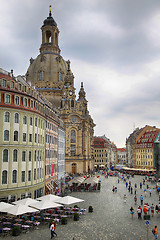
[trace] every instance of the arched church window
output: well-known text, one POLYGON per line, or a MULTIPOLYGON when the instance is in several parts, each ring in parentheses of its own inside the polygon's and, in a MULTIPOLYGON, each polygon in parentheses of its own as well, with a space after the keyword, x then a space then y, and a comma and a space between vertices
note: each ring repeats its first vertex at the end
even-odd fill
POLYGON ((63 81, 63 75, 61 71, 59 73, 59 81, 63 81))
POLYGON ((46 43, 51 43, 51 32, 50 31, 46 31, 46 40, 45 38, 46 42, 45 40, 46 43))
POLYGON ((43 79, 43 71, 40 71, 39 74, 39 80, 42 81, 43 79))
POLYGON ((71 107, 74 107, 74 100, 71 100, 71 107))
POLYGON ((76 134, 75 130, 71 130, 71 143, 76 143, 76 134))
POLYGON ((72 144, 71 147, 71 156, 75 156, 76 155, 76 151, 74 150, 76 150, 75 145, 72 144))
POLYGON ((59 34, 55 33, 55 44, 58 45, 58 35, 59 34))

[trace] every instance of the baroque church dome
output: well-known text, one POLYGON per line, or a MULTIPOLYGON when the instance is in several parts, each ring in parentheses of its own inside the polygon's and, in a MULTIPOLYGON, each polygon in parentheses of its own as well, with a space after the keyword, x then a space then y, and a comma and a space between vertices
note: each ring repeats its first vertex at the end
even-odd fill
POLYGON ((51 10, 50 8, 49 16, 45 19, 41 28, 42 32, 42 43, 40 47, 40 53, 35 59, 31 58, 30 61, 30 65, 27 71, 26 76, 27 82, 31 82, 32 85, 36 87, 36 89, 40 91, 51 90, 55 90, 59 91, 63 88, 68 68, 68 64, 63 58, 60 54, 60 49, 58 45, 58 42, 59 30, 55 21, 52 16, 51 10))

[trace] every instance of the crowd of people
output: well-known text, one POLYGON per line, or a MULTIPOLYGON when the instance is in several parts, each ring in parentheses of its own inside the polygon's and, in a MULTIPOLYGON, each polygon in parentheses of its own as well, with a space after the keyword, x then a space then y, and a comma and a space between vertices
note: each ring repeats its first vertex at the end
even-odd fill
MULTIPOLYGON (((138 219, 142 219, 142 217, 146 220, 150 220, 150 217, 154 217, 155 213, 158 216, 160 212, 160 196, 159 185, 160 183, 156 182, 154 183, 156 184, 151 183, 151 187, 150 184, 148 180, 149 179, 147 175, 144 177, 142 181, 133 184, 132 181, 132 176, 124 174, 120 175, 119 173, 118 178, 118 184, 121 180, 125 185, 126 189, 128 193, 129 194, 133 195, 133 199, 135 204, 135 208, 133 205, 130 208, 131 219, 134 215, 136 212, 137 214, 138 219), (150 200, 149 202, 152 202, 152 194, 153 190, 157 192, 157 204, 153 204, 153 203, 150 204, 147 202, 148 196, 150 200), (140 204, 136 207, 138 201, 140 204)), ((157 227, 156 225, 152 232, 154 235, 155 239, 159 239, 157 237, 157 227)), ((124 203, 128 202, 127 201, 127 193, 125 193, 123 197, 124 203)), ((114 194, 116 191, 117 193, 117 187, 113 186, 112 190, 114 194)))

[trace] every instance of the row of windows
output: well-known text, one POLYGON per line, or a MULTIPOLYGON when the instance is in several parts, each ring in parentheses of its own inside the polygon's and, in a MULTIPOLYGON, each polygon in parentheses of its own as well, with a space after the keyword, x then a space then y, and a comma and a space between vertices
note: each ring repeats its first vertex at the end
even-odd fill
POLYGON ((95 162, 104 162, 102 158, 102 161, 101 159, 99 160, 95 160, 95 162))
POLYGON ((99 152, 103 151, 101 152, 105 151, 106 153, 106 148, 105 150, 101 149, 103 150, 99 149, 101 150, 96 149, 98 150, 95 149, 95 152, 99 152))
MULTIPOLYGON (((42 154, 42 150, 35 150, 34 153, 34 160, 37 161, 37 160, 40 161, 42 160, 43 162, 44 156, 44 151, 42 154)), ((3 152, 3 162, 8 162, 9 160, 9 151, 8 149, 4 149, 3 152)), ((13 151, 13 162, 17 162, 18 160, 18 151, 19 150, 15 149, 13 151)), ((27 151, 22 151, 22 161, 26 161, 27 151)), ((28 160, 31 161, 32 161, 32 151, 29 151, 28 154, 28 160)))
MULTIPOLYGON (((42 126, 44 130, 44 124, 42 120, 35 118, 35 126, 41 127, 42 130, 42 126)), ((4 115, 4 122, 10 122, 10 112, 5 112, 4 115)), ((15 113, 14 116, 14 123, 19 123, 20 120, 19 113, 15 113)), ((27 116, 23 116, 23 124, 27 124, 27 116)), ((33 119, 31 116, 29 119, 29 124, 32 125, 33 125, 33 119)))
MULTIPOLYGON (((31 99, 21 97, 23 104, 24 107, 28 107, 29 105, 33 110, 34 104, 33 100, 29 100, 31 99)), ((13 95, 9 94, 5 94, 5 103, 10 104, 11 104, 11 96, 13 95)), ((14 96, 14 104, 19 106, 20 104, 20 97, 18 96, 14 96)))
MULTIPOLYGON (((42 145, 42 141, 44 145, 44 137, 42 137, 42 135, 35 133, 35 143, 37 143, 37 135, 38 137, 38 143, 41 143, 42 145)), ((9 130, 4 130, 4 141, 9 141, 10 134, 9 130)), ((18 141, 19 139, 19 135, 18 131, 15 130, 14 132, 13 139, 14 141, 18 141)), ((23 133, 22 137, 22 141, 25 142, 27 141, 27 133, 23 133)), ((28 137, 29 142, 32 142, 33 140, 32 134, 29 134, 29 139, 28 137)))
POLYGON ((145 165, 152 166, 152 162, 143 162, 137 161, 137 165, 145 165))
POLYGON ((46 128, 50 129, 58 133, 58 127, 51 123, 47 122, 46 123, 46 128))
POLYGON ((146 150, 142 149, 144 150, 140 149, 135 152, 152 152, 152 149, 144 149, 146 150))
MULTIPOLYGON (((23 91, 26 92, 27 92, 27 86, 23 86, 20 82, 18 85, 18 90, 21 91, 22 91, 22 85, 23 87, 23 91)), ((13 88, 17 87, 14 81, 10 81, 10 88, 15 89, 13 88)), ((2 87, 7 87, 7 80, 3 79, 2 79, 2 85, 1 83, 2 87)), ((33 89, 29 88, 28 89, 29 94, 32 92, 33 95, 33 89)))
MULTIPOLYGON (((147 155, 138 155, 135 157, 140 158, 147 158, 147 155)), ((152 155, 148 155, 148 159, 151 158, 152 160, 152 155)))
POLYGON ((58 156, 58 152, 55 150, 46 150, 46 158, 57 158, 58 156))
POLYGON ((54 144, 57 145, 58 143, 58 138, 56 137, 54 137, 50 135, 46 134, 46 143, 54 144))
MULTIPOLYGON (((34 169, 34 180, 38 180, 40 178, 41 180, 42 176, 42 168, 38 169, 40 168, 36 169, 34 169)), ((7 184, 8 182, 8 172, 9 171, 5 170, 3 171, 2 172, 2 184, 7 184)), ((12 183, 17 183, 18 175, 18 174, 17 170, 13 170, 12 173, 12 183)), ((26 171, 21 171, 21 182, 25 182, 26 180, 26 171)), ((28 181, 32 181, 32 172, 30 169, 28 172, 28 181)))

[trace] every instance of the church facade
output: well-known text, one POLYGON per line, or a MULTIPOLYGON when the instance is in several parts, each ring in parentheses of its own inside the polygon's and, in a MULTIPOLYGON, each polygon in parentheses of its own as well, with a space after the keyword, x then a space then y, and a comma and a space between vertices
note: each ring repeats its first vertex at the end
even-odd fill
POLYGON ((52 16, 51 9, 49 10, 49 16, 45 19, 41 28, 42 34, 42 42, 40 48, 40 54, 35 59, 31 58, 30 61, 30 65, 27 71, 26 78, 29 83, 33 86, 52 103, 53 106, 60 111, 60 116, 64 122, 65 130, 65 171, 69 173, 84 173, 93 170, 94 166, 94 129, 95 125, 92 118, 89 113, 87 103, 86 95, 82 82, 77 99, 76 98, 74 83, 74 76, 70 67, 70 61, 65 61, 60 53, 60 49, 58 44, 59 30, 55 21, 52 16))

